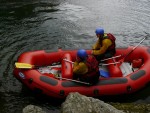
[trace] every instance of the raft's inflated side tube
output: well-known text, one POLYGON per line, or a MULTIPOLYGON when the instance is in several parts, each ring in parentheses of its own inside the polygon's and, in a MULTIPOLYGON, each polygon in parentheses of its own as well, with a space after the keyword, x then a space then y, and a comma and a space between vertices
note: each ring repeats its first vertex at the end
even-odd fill
POLYGON ((73 77, 73 70, 72 65, 74 65, 70 62, 68 62, 64 60, 63 59, 65 59, 69 61, 72 61, 72 58, 70 54, 69 53, 65 53, 62 57, 62 62, 60 63, 62 63, 62 67, 61 72, 62 70, 62 76, 63 78, 67 78, 72 79, 73 77))
MULTIPOLYGON (((108 65, 109 73, 110 71, 110 77, 122 77, 122 75, 123 75, 119 65, 121 64, 116 64, 118 63, 114 64, 108 65)), ((106 62, 109 64, 110 63, 115 63, 117 61, 115 59, 111 59, 106 62)))

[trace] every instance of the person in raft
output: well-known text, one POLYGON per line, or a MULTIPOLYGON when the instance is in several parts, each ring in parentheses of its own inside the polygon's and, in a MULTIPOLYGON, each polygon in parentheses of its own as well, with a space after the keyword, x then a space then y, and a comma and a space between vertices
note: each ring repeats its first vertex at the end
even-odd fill
POLYGON ((98 39, 98 40, 92 47, 92 53, 96 58, 98 61, 99 61, 104 58, 108 58, 113 56, 116 52, 116 46, 115 42, 116 38, 110 33, 104 33, 104 29, 100 27, 96 29, 95 32, 98 39))
POLYGON ((99 75, 100 77, 98 62, 94 56, 92 55, 88 55, 86 51, 87 50, 81 49, 77 51, 76 61, 74 62, 73 69, 73 79, 78 79, 78 80, 92 84, 92 85, 97 83, 99 80, 99 75))

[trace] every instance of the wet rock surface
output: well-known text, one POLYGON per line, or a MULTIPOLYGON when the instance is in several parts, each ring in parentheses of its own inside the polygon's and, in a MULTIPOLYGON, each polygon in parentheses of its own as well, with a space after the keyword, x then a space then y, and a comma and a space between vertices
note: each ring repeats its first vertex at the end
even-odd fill
POLYGON ((61 112, 64 113, 125 113, 122 111, 117 109, 111 105, 103 102, 103 101, 96 99, 95 99, 91 97, 87 97, 78 93, 70 93, 67 97, 65 102, 62 104, 61 108, 61 112))
MULTIPOLYGON (((65 101, 61 104, 61 109, 58 110, 54 113, 150 113, 150 104, 145 104, 127 103, 105 103, 105 102, 95 98, 85 96, 80 94, 76 92, 77 93, 70 93, 67 97, 65 101)), ((22 113, 49 113, 49 111, 45 111, 41 108, 37 106, 33 105, 28 105, 23 109, 22 113)))
POLYGON ((29 105, 24 108, 22 113, 46 113, 46 112, 42 110, 43 109, 39 107, 34 105, 29 105))

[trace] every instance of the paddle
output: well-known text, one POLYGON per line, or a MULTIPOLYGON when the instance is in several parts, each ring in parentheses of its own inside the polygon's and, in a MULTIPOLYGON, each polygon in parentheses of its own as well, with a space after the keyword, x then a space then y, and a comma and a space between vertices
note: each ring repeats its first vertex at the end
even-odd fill
MULTIPOLYGON (((15 64, 16 68, 25 69, 31 69, 41 67, 41 66, 32 65, 27 63, 22 63, 16 62, 15 64)), ((84 84, 88 85, 92 85, 89 83, 76 80, 70 79, 59 77, 54 77, 57 78, 62 79, 75 82, 84 84)), ((47 66, 50 67, 57 67, 55 66, 47 66)))
MULTIPOLYGON (((23 69, 32 69, 42 67, 42 66, 31 65, 31 64, 26 63, 22 63, 16 62, 15 65, 16 68, 23 69)), ((53 66, 47 66, 50 67, 57 67, 57 65, 53 66)))
POLYGON ((129 55, 142 43, 147 37, 144 38, 138 43, 139 44, 134 47, 133 48, 121 61, 121 62, 125 62, 124 61, 127 57, 129 55))

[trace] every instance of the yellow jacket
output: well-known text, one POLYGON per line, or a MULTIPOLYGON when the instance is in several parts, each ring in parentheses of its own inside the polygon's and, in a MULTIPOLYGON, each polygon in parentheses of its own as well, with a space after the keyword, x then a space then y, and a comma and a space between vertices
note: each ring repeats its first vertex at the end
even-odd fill
POLYGON ((82 75, 87 73, 88 72, 88 68, 86 64, 83 62, 76 62, 78 61, 74 62, 73 69, 73 73, 76 74, 80 75, 81 74, 82 75))
MULTIPOLYGON (((109 46, 110 47, 112 45, 112 41, 109 39, 103 39, 102 41, 102 45, 100 45, 100 39, 98 39, 98 40, 92 47, 93 51, 92 52, 93 55, 100 55, 105 53, 109 46)), ((104 35, 107 36, 107 34, 104 35)))

